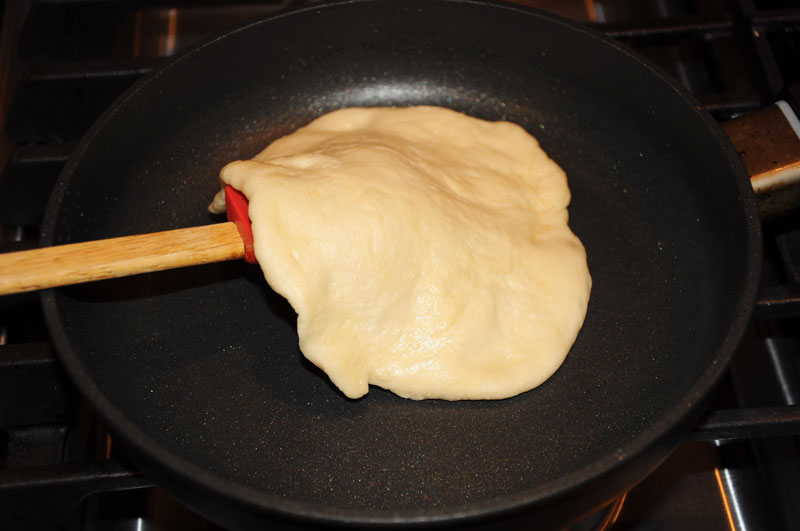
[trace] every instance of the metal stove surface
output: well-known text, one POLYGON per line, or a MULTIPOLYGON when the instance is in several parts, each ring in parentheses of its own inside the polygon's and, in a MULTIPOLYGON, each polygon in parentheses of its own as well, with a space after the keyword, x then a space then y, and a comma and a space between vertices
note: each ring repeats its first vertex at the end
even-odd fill
MULTIPOLYGON (((757 314, 708 412, 683 445, 646 479, 611 507, 574 526, 575 530, 601 529, 644 530, 800 529, 800 326, 800 214, 765 223, 766 264, 757 314)), ((0 51, 0 107, 5 128, 0 140, 0 253, 34 247, 47 195, 76 140, 118 94, 169 55, 202 37, 297 2, 279 1, 228 3, 161 2, 55 1, 6 2, 0 51)), ((0 298, 0 529, 83 530, 210 530, 219 528, 175 502, 128 461, 62 373, 49 342, 35 294, 0 298)), ((784 99, 796 104, 800 93, 800 7, 790 0, 628 0, 531 0, 518 2, 549 10, 604 31, 652 59, 685 85, 716 118, 724 120, 784 99)), ((533 514, 523 527, 536 528, 533 514)))

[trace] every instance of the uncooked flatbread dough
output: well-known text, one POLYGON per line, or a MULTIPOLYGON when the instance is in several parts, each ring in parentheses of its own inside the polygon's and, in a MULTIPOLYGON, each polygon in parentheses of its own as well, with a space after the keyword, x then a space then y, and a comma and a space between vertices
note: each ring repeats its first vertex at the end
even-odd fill
POLYGON ((273 289, 288 299, 298 315, 297 328, 302 353, 325 372, 346 397, 363 397, 371 383, 412 399, 502 399, 527 391, 544 382, 562 364, 583 323, 591 286, 584 248, 568 227, 569 191, 565 174, 521 127, 507 122, 487 122, 439 107, 405 108, 351 108, 332 112, 272 144, 252 160, 232 162, 221 171, 222 181, 243 192, 249 200, 256 257, 273 289))

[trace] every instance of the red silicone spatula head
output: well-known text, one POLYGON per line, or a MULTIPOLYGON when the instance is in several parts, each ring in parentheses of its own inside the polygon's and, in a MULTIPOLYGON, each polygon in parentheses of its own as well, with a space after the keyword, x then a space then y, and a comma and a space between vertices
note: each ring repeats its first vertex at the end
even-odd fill
POLYGON ((226 211, 228 220, 235 223, 245 246, 245 261, 256 264, 257 262, 254 252, 253 235, 248 210, 248 200, 241 192, 226 184, 225 191, 226 211))

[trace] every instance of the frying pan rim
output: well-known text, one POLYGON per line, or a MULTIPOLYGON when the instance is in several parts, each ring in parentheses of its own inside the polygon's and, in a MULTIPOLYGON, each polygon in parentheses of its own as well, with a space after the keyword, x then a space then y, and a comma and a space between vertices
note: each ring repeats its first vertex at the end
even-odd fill
MULTIPOLYGON (((322 508, 309 502, 289 500, 243 485, 210 472, 164 447, 129 420, 102 392, 77 354, 82 352, 80 345, 73 345, 60 317, 55 289, 42 292, 41 300, 45 321, 61 361, 73 381, 119 438, 161 469, 184 484, 198 484, 205 491, 250 507, 287 518, 324 522, 373 525, 405 523, 409 524, 489 518, 555 502, 583 485, 597 481, 650 449, 672 429, 697 409, 722 374, 740 341, 750 317, 756 298, 761 266, 761 230, 754 198, 748 177, 737 154, 717 123, 681 85, 642 56, 603 34, 549 13, 515 4, 496 1, 460 0, 440 0, 440 3, 471 4, 494 9, 506 9, 541 20, 546 24, 559 24, 612 48, 648 71, 676 93, 683 104, 692 105, 728 160, 747 220, 747 260, 745 277, 727 334, 715 353, 712 362, 701 372, 680 403, 674 405, 648 428, 640 432, 622 447, 567 474, 538 486, 503 496, 502 500, 488 499, 468 506, 410 511, 365 511, 361 508, 322 508)), ((392 3, 392 0, 332 0, 280 11, 190 46, 149 73, 118 97, 92 126, 76 147, 60 176, 50 198, 42 224, 41 245, 53 245, 52 237, 62 202, 76 168, 84 153, 104 127, 128 101, 179 63, 219 41, 256 26, 300 13, 349 4, 392 3)))

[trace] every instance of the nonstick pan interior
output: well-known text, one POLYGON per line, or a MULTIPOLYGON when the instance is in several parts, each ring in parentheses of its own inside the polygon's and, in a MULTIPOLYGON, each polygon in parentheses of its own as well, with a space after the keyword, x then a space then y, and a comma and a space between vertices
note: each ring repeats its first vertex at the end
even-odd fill
POLYGON ((219 498, 223 513, 239 502, 252 509, 340 521, 395 522, 482 515, 515 507, 530 507, 569 494, 630 463, 688 421, 726 363, 750 314, 759 262, 758 228, 746 178, 733 152, 710 119, 670 81, 612 42, 559 20, 517 7, 470 2, 354 2, 309 7, 247 26, 187 52, 133 88, 104 115, 80 145, 59 181, 44 224, 44 242, 55 244, 215 222, 204 209, 218 186, 217 171, 228 161, 252 156, 271 140, 336 107, 364 105, 444 105, 485 119, 507 119, 527 128, 567 173, 573 196, 569 224, 585 244, 594 284, 586 323, 563 367, 541 387, 509 400, 476 402, 407 401, 375 387, 361 400, 347 400, 298 351, 293 309, 269 289, 258 268, 242 262, 209 265, 61 289, 44 295, 45 312, 65 366, 120 439, 158 479, 179 486, 185 500, 191 484, 219 498))

